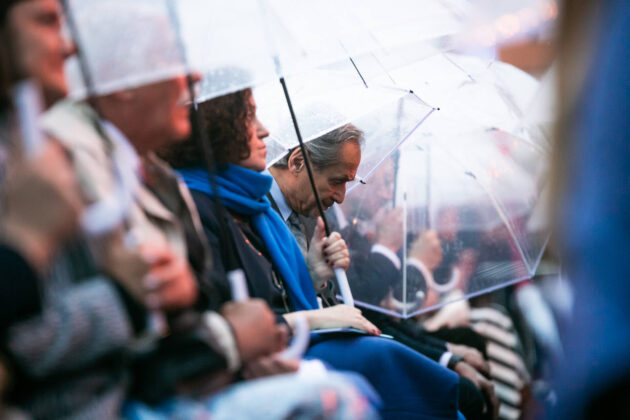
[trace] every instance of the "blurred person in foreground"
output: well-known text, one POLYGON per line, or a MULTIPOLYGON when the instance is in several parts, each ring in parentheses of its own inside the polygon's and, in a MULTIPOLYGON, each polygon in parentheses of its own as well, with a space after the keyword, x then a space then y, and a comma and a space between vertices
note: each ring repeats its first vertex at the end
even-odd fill
POLYGON ((194 418, 211 415, 214 419, 246 416, 257 410, 262 418, 283 418, 294 410, 317 418, 370 418, 374 414, 354 388, 338 378, 318 378, 307 383, 292 375, 240 385, 216 396, 217 392, 238 379, 240 371, 253 370, 252 377, 289 373, 297 370, 297 360, 266 365, 266 357, 286 347, 287 331, 276 323, 266 304, 253 300, 214 307, 208 284, 211 266, 194 207, 190 207, 187 192, 166 164, 153 155, 153 150, 189 136, 190 130, 186 75, 172 46, 176 43, 168 26, 168 17, 150 5, 126 2, 109 2, 88 8, 90 32, 84 40, 97 88, 96 93, 83 102, 64 101, 51 108, 43 118, 43 127, 70 150, 83 194, 90 203, 105 202, 115 194, 129 194, 132 200, 124 211, 124 223, 101 236, 91 236, 65 254, 65 276, 55 276, 48 285, 49 310, 13 328, 9 337, 9 348, 23 376, 15 399, 39 418, 113 418, 131 416, 194 418), (155 66, 159 73, 139 81, 130 70, 144 71, 147 67, 155 66), (125 36, 132 24, 146 35, 131 42, 125 36), (152 325, 159 311, 167 322, 169 333, 152 325), (285 396, 272 407, 266 405, 270 394, 285 396), (121 166, 126 191, 112 168, 121 166), (131 401, 121 415, 122 404, 131 395, 143 402, 131 401), (248 404, 243 404, 244 394, 255 398, 248 404), (59 329, 60 318, 68 324, 59 329), (122 60, 117 52, 126 51, 122 60))
MULTIPOLYGON (((354 261, 350 261, 351 269, 348 275, 354 291, 359 297, 367 293, 369 299, 376 295, 375 301, 390 304, 402 295, 400 278, 402 269, 399 254, 403 245, 402 214, 398 209, 388 209, 393 191, 394 161, 390 158, 375 173, 370 182, 375 188, 360 206, 365 214, 364 220, 353 220, 340 230, 358 247, 349 253, 354 261), (362 225, 367 225, 365 232, 361 233, 362 225)), ((317 207, 309 183, 300 148, 295 148, 271 168, 270 172, 274 178, 270 194, 272 204, 304 249, 311 274, 317 289, 324 292, 328 304, 336 302, 331 265, 321 264, 316 271, 315 254, 324 246, 325 257, 331 261, 340 251, 328 243, 341 234, 335 232, 325 239, 322 226, 316 226, 317 207)), ((362 309, 363 315, 386 334, 460 375, 459 391, 459 408, 468 419, 493 418, 497 406, 491 382, 486 378, 488 366, 481 351, 462 344, 448 343, 442 338, 430 337, 414 320, 400 321, 372 310, 362 309)), ((350 123, 305 144, 313 166, 315 181, 324 209, 333 206, 336 224, 341 227, 345 216, 339 205, 345 201, 346 183, 353 180, 361 158, 361 145, 364 140, 362 131, 350 123)), ((413 281, 426 284, 431 272, 441 261, 442 251, 435 231, 426 231, 417 236, 409 251, 407 275, 413 281)), ((481 347, 486 347, 482 339, 469 330, 481 347)), ((434 293, 429 291, 429 301, 434 293)))
POLYGON ((566 0, 562 9, 558 88, 560 105, 559 128, 554 160, 557 205, 554 209, 559 248, 567 277, 574 287, 573 315, 564 331, 564 355, 557 377, 558 405, 549 418, 562 419, 621 419, 630 417, 630 408, 627 397, 630 386, 630 362, 627 352, 630 342, 630 284, 627 279, 630 272, 630 212, 630 120, 628 114, 630 105, 630 3, 624 0, 596 1, 566 0))
POLYGON ((0 156, 0 176, 2 209, 0 213, 0 221, 2 236, 2 258, 5 275, 3 284, 0 324, 3 329, 14 320, 37 309, 40 305, 37 277, 49 264, 55 252, 65 239, 76 231, 80 206, 80 199, 75 179, 65 152, 59 144, 47 140, 35 158, 29 158, 22 149, 18 123, 18 115, 11 98, 15 84, 25 79, 31 79, 40 88, 46 100, 46 105, 50 105, 67 93, 62 64, 72 51, 72 47, 62 39, 60 31, 61 18, 57 0, 4 1, 0 9, 0 156), (46 207, 36 205, 41 200, 46 200, 46 207))
MULTIPOLYGON (((58 143, 46 141, 34 156, 26 156, 22 146, 17 113, 12 98, 16 84, 28 78, 42 91, 47 107, 66 94, 63 66, 65 58, 72 53, 72 46, 61 38, 59 5, 56 0, 23 0, 18 1, 4 1, 0 7, 0 260, 2 274, 0 285, 0 335, 4 338, 7 327, 41 311, 41 277, 50 265, 60 247, 77 232, 81 203, 77 182, 64 149, 58 143)), ((0 395, 4 393, 11 380, 4 357, 0 361, 0 395)), ((0 416, 9 416, 9 412, 3 411, 0 416)))
MULTIPOLYGON (((77 192, 77 182, 65 149, 56 141, 47 141, 33 158, 24 155, 18 133, 16 113, 11 100, 15 84, 27 79, 41 88, 45 107, 49 107, 67 94, 67 85, 64 74, 64 61, 73 51, 73 46, 64 40, 61 33, 61 7, 57 0, 20 0, 3 2, 1 10, 2 24, 1 38, 2 121, 1 130, 5 163, 3 193, 4 208, 1 217, 3 242, 11 246, 2 248, 3 265, 10 264, 9 271, 4 271, 2 299, 10 302, 1 306, 11 313, 2 317, 3 327, 10 327, 3 337, 12 368, 15 383, 9 398, 37 418, 74 417, 110 418, 116 416, 104 407, 117 380, 125 380, 115 363, 105 362, 111 341, 119 345, 119 337, 109 333, 109 328, 115 329, 119 320, 116 316, 124 300, 115 285, 96 277, 87 279, 86 273, 73 273, 63 261, 70 254, 64 240, 78 229, 78 211, 82 205, 82 199, 77 192), (92 375, 91 362, 101 370, 112 370, 108 380, 92 375), (73 377, 86 378, 77 382, 73 377), (86 410, 92 404, 94 411, 86 410)), ((89 266, 88 253, 74 253, 73 258, 89 266)))

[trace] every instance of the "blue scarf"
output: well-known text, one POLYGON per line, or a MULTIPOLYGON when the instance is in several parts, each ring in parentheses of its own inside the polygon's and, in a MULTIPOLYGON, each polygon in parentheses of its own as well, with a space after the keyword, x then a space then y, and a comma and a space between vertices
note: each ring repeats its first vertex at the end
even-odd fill
MULTIPOLYGON (((273 177, 234 165, 228 165, 226 169, 219 172, 216 177, 219 198, 224 206, 238 213, 251 216, 255 230, 262 238, 271 256, 273 265, 285 281, 288 293, 295 310, 318 309, 315 291, 302 253, 295 239, 278 214, 272 208, 266 195, 270 190, 273 177)), ((198 191, 213 197, 214 192, 209 182, 207 171, 199 168, 178 170, 189 189, 198 191)))

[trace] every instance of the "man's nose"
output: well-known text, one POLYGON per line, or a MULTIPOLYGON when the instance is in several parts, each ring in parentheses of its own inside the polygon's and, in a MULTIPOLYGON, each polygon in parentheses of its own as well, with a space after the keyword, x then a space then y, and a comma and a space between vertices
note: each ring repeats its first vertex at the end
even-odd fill
POLYGON ((335 202, 339 204, 343 203, 344 199, 345 199, 346 189, 346 184, 343 184, 343 186, 339 187, 335 192, 332 197, 335 202))

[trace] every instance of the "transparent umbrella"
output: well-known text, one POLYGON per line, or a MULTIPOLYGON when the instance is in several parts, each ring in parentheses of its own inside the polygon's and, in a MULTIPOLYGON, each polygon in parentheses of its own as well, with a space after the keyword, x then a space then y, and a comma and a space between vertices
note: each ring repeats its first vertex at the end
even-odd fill
MULTIPOLYGON (((544 224, 535 220, 543 203, 544 165, 548 153, 523 122, 520 112, 537 90, 534 82, 530 95, 512 82, 499 81, 488 71, 493 67, 469 65, 465 66, 475 71, 467 72, 461 64, 452 63, 452 84, 445 83, 443 105, 389 158, 378 167, 366 185, 357 185, 348 195, 344 204, 332 212, 345 228, 345 234, 354 262, 349 273, 350 285, 359 304, 400 317, 409 317, 447 303, 453 299, 453 291, 460 290, 464 296, 472 296, 528 278, 534 274, 548 237, 544 224), (453 77, 460 73, 464 73, 460 82, 453 77), (484 106, 492 112, 483 114, 484 106), (474 123, 475 119, 487 124, 474 123)), ((420 92, 423 84, 432 87, 430 74, 413 91, 420 92)))
MULTIPOLYGON (((105 95, 162 81, 187 74, 177 40, 177 33, 171 21, 167 2, 158 0, 66 0, 65 4, 69 25, 79 49, 79 54, 68 61, 66 71, 72 96, 76 99, 105 95)), ((87 233, 100 234, 113 228, 123 222, 130 207, 137 185, 135 172, 137 159, 133 151, 99 120, 95 122, 112 143, 118 145, 112 151, 113 169, 116 179, 111 194, 87 208, 83 215, 82 223, 87 233)))
MULTIPOLYGON (((286 105, 283 93, 276 85, 261 86, 254 91, 258 109, 258 116, 272 133, 266 141, 268 148, 268 164, 271 165, 298 146, 299 142, 293 124, 293 117, 299 121, 304 142, 316 139, 332 130, 351 122, 365 133, 365 141, 363 145, 361 163, 357 171, 356 179, 365 182, 379 163, 385 159, 433 113, 434 109, 427 105, 412 93, 395 87, 366 87, 357 76, 350 63, 346 63, 306 73, 302 75, 289 77, 287 81, 293 86, 292 100, 294 104, 294 116, 290 112, 286 105)), ((338 277, 338 283, 345 303, 352 302, 352 296, 338 277)))
POLYGON ((185 65, 179 44, 177 31, 171 20, 167 0, 66 0, 68 13, 80 51, 80 55, 67 61, 67 73, 71 86, 72 96, 83 97, 87 95, 101 95, 154 83, 186 74, 185 65))
POLYGON ((459 33, 473 9, 468 1, 456 0, 402 0, 392 3, 375 0, 349 0, 342 2, 337 2, 330 0, 326 0, 321 3, 327 7, 330 18, 338 22, 340 26, 345 26, 350 29, 339 33, 344 45, 357 53, 366 48, 375 51, 367 43, 371 41, 384 50, 425 42, 433 42, 459 33))
MULTIPOLYGON (((287 82, 293 87, 292 98, 295 114, 300 124, 303 139, 306 143, 351 122, 364 132, 366 141, 363 148, 361 163, 357 172, 357 180, 364 180, 368 178, 371 171, 431 115, 434 110, 410 92, 390 86, 374 86, 366 88, 348 61, 325 69, 320 69, 288 78, 287 82)), ((267 84, 254 90, 260 120, 264 122, 271 134, 266 140, 268 150, 267 159, 269 167, 299 144, 283 94, 276 84, 267 84)))
POLYGON ((199 99, 201 101, 299 73, 327 64, 346 60, 350 57, 398 49, 408 46, 415 48, 422 43, 433 44, 433 40, 457 33, 462 16, 468 8, 464 0, 405 0, 393 4, 370 0, 344 2, 300 0, 234 0, 230 2, 219 0, 179 0, 172 2, 190 65, 206 76, 199 99))
MULTIPOLYGON (((377 74, 368 80, 368 83, 391 83, 412 90, 423 100, 459 121, 458 126, 468 125, 470 127, 480 126, 496 127, 527 139, 533 136, 526 131, 532 127, 522 122, 533 100, 539 84, 534 78, 510 65, 492 60, 487 60, 465 55, 441 52, 434 49, 427 52, 427 56, 408 65, 400 66, 398 60, 386 60, 380 64, 387 70, 387 74, 377 74)), ((363 62, 358 60, 357 64, 362 68, 363 62)), ((370 63, 366 63, 365 67, 371 67, 370 63)))

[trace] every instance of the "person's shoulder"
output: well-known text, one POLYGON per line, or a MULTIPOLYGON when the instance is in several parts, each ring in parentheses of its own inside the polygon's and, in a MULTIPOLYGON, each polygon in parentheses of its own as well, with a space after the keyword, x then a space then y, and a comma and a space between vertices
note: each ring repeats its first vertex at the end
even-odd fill
POLYGON ((203 224, 208 227, 218 227, 219 222, 218 215, 219 208, 215 200, 205 193, 195 190, 189 190, 203 224))
POLYGON ((390 259, 386 256, 383 254, 379 252, 370 252, 369 256, 369 260, 375 263, 387 263, 387 265, 394 265, 390 259))
POLYGON ((380 253, 371 251, 367 259, 367 270, 372 272, 374 275, 383 276, 391 280, 391 279, 399 277, 401 275, 400 270, 388 257, 380 253))
POLYGON ((50 136, 59 141, 70 150, 81 149, 85 149, 89 150, 99 148, 102 142, 93 122, 96 115, 92 108, 88 105, 82 102, 73 101, 68 98, 57 103, 43 114, 40 119, 40 123, 43 130, 50 136))

